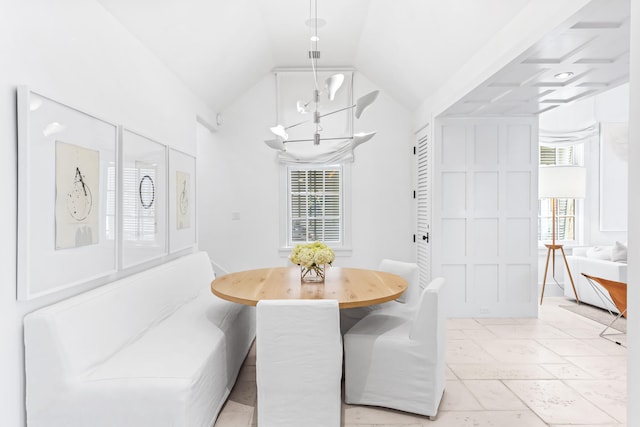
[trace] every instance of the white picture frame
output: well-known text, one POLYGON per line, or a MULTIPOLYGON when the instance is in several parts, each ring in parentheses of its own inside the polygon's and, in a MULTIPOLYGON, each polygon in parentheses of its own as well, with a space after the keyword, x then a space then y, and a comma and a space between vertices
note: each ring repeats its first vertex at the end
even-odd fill
POLYGON ((18 300, 29 300, 105 277, 117 271, 116 185, 117 181, 117 126, 111 123, 34 91, 22 85, 18 90, 18 231, 17 296, 18 300))
POLYGON ((195 157, 170 147, 169 152, 169 182, 168 186, 169 202, 169 252, 173 253, 194 247, 196 243, 197 232, 196 215, 196 161, 195 157))
POLYGON ((167 186, 168 182, 167 163, 167 146, 124 127, 120 127, 120 149, 121 157, 119 174, 122 178, 119 190, 119 204, 121 247, 120 269, 125 269, 149 261, 160 258, 168 254, 168 230, 167 221, 168 207, 167 186))

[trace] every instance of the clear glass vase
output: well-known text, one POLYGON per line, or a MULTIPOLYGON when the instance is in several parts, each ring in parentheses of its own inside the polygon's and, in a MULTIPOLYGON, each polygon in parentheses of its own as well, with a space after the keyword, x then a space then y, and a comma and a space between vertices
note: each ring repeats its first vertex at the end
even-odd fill
POLYGON ((325 264, 317 265, 313 265, 308 267, 301 266, 301 282, 316 283, 323 283, 325 279, 325 264))

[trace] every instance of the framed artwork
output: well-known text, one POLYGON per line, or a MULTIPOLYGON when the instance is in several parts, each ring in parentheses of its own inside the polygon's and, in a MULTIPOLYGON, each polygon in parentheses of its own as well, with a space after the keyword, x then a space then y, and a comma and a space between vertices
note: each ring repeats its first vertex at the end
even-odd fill
POLYGON ((120 127, 122 157, 120 173, 122 180, 119 204, 120 208, 121 250, 121 268, 126 268, 164 256, 168 253, 167 232, 167 154, 166 146, 130 130, 120 127))
POLYGON ((196 190, 195 186, 196 174, 196 162, 194 157, 174 149, 169 149, 169 248, 171 253, 193 247, 196 243, 196 190))
POLYGON ((628 155, 628 123, 604 123, 600 124, 600 172, 599 176, 600 192, 600 231, 627 231, 628 155))
POLYGON ((55 217, 56 226, 55 239, 55 250, 74 248, 98 243, 99 227, 100 172, 99 151, 56 140, 55 145, 55 182, 56 186, 55 217))
POLYGON ((113 124, 24 87, 18 87, 18 238, 17 295, 19 300, 28 300, 110 275, 117 270, 116 189, 117 178, 116 161, 117 126, 113 124))

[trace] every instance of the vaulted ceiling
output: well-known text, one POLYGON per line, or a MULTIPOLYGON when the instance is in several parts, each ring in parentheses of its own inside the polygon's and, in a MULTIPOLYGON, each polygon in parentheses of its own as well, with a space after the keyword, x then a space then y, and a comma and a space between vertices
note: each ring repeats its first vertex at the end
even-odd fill
MULTIPOLYGON (((312 15, 313 0, 99 0, 102 5, 148 48, 214 111, 221 111, 235 99, 275 68, 309 68, 308 52, 313 28, 305 24, 312 15)), ((363 73, 384 91, 410 110, 414 110, 527 5, 531 0, 317 0, 317 17, 327 22, 318 29, 321 68, 353 68, 363 73)), ((492 110, 489 105, 501 99, 515 102, 525 97, 527 102, 538 104, 556 96, 548 92, 553 85, 539 85, 546 82, 559 83, 548 76, 576 59, 583 61, 570 69, 578 77, 591 74, 582 87, 594 92, 593 85, 602 83, 613 85, 616 81, 596 78, 593 68, 619 61, 628 63, 624 48, 609 51, 608 43, 615 41, 617 47, 625 37, 628 51, 628 21, 618 12, 610 16, 602 16, 599 22, 617 22, 622 35, 610 37, 583 55, 573 55, 577 49, 611 26, 582 28, 578 35, 556 34, 554 39, 544 40, 472 94, 448 111, 448 116, 474 112, 478 114, 497 114, 513 109, 513 105, 492 110)), ((571 85, 574 91, 567 91, 566 100, 583 92, 571 85)), ((540 108, 524 108, 520 105, 520 113, 540 112, 540 108)), ((618 4, 626 4, 628 18, 628 0, 608 0, 618 4)), ((616 70, 616 78, 625 78, 616 70)))

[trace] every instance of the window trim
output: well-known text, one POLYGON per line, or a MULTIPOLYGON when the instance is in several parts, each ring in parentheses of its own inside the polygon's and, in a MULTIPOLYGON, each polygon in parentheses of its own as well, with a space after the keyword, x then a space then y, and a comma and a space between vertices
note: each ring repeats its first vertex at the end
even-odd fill
MULTIPOLYGON (((279 255, 282 257, 288 257, 293 246, 289 244, 288 238, 290 218, 289 217, 289 191, 288 172, 290 167, 306 169, 322 168, 329 165, 312 165, 304 166, 280 164, 279 189, 279 255)), ((338 164, 342 166, 342 192, 341 196, 342 208, 342 245, 338 246, 330 245, 337 257, 350 256, 352 252, 352 225, 351 218, 352 214, 351 207, 352 167, 351 162, 347 161, 338 164)))
MULTIPOLYGON (((580 246, 584 240, 584 216, 585 214, 584 199, 573 199, 575 204, 574 223, 574 230, 575 240, 564 240, 556 239, 556 243, 568 247, 580 246)), ((586 149, 584 141, 573 145, 573 154, 572 165, 580 166, 584 166, 585 160, 584 158, 586 149)), ((539 248, 545 248, 545 244, 549 244, 552 240, 539 240, 540 234, 537 235, 539 248)), ((538 200, 537 216, 538 226, 535 228, 539 229, 541 214, 540 206, 541 200, 538 200)), ((538 148, 538 163, 539 167, 542 166, 540 155, 541 145, 538 148)), ((548 147, 557 149, 563 147, 548 147)))

